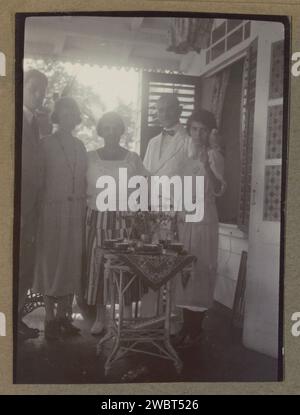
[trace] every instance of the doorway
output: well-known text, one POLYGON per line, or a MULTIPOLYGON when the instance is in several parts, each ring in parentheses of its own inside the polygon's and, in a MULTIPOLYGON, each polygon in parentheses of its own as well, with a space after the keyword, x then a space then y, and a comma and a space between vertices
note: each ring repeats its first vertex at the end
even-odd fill
POLYGON ((240 147, 242 96, 243 74, 244 59, 242 59, 230 65, 229 79, 226 90, 221 118, 219 128, 221 136, 221 146, 224 157, 224 174, 227 185, 226 191, 223 196, 217 199, 217 206, 220 223, 232 224, 236 225, 238 221, 239 205, 241 178, 241 145, 240 147))

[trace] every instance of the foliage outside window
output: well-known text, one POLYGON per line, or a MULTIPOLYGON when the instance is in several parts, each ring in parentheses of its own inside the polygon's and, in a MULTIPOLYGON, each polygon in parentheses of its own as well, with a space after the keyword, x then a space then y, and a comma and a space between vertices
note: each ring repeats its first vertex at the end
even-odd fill
POLYGON ((49 125, 50 115, 53 109, 55 101, 64 95, 69 95, 75 98, 78 103, 82 113, 82 124, 76 128, 75 134, 85 145, 88 151, 94 150, 102 146, 102 139, 96 135, 96 127, 98 119, 107 111, 117 111, 122 117, 126 126, 126 133, 122 136, 121 144, 128 149, 139 153, 140 147, 139 120, 139 83, 140 75, 138 71, 132 69, 112 68, 69 63, 52 59, 32 59, 26 58, 24 62, 24 71, 33 68, 42 71, 48 78, 47 96, 40 114, 42 136, 51 133, 52 126, 49 125))

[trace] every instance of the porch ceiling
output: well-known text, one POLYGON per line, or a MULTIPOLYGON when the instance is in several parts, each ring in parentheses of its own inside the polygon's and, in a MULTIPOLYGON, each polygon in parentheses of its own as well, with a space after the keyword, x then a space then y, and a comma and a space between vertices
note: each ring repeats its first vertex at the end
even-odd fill
POLYGON ((79 61, 90 64, 121 66, 141 66, 159 68, 170 70, 179 70, 182 57, 172 52, 167 53, 169 18, 135 17, 61 16, 40 17, 27 17, 25 28, 25 57, 49 57, 72 61, 79 61))

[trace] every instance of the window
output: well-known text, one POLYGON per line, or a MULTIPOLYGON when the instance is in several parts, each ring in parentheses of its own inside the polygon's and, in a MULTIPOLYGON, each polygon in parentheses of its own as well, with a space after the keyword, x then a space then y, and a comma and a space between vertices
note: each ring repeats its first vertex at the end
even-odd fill
POLYGON ((195 107, 195 85, 182 84, 176 83, 150 82, 149 87, 148 115, 148 126, 157 126, 158 122, 156 110, 156 103, 159 98, 161 94, 166 93, 177 93, 176 94, 183 109, 181 116, 180 122, 184 125, 186 124, 188 118, 191 114, 195 107))
POLYGON ((220 19, 215 19, 217 24, 215 28, 212 31, 209 46, 206 52, 206 64, 210 63, 224 53, 240 43, 250 37, 251 31, 251 22, 235 19, 228 19, 224 20, 220 19))
POLYGON ((161 127, 159 126, 156 111, 156 103, 161 94, 166 93, 176 93, 182 108, 182 112, 180 122, 184 125, 199 101, 200 87, 199 77, 190 76, 175 74, 168 74, 147 72, 143 72, 142 77, 142 105, 141 128, 141 156, 144 156, 149 140, 160 133, 161 127))
MULTIPOLYGON (((68 62, 51 59, 28 59, 24 59, 24 70, 34 68, 40 70, 47 75, 49 81, 44 108, 44 113, 51 113, 56 99, 63 95, 70 94, 75 98, 80 107, 82 115, 82 124, 77 127, 76 135, 85 145, 88 151, 98 149, 102 144, 102 140, 96 133, 96 126, 99 118, 107 111, 117 111, 122 117, 126 126, 126 131, 122 138, 121 144, 128 149, 139 153, 140 149, 140 80, 140 72, 132 68, 119 68, 68 62)), ((49 124, 41 114, 39 118, 42 135, 50 135, 49 124)))

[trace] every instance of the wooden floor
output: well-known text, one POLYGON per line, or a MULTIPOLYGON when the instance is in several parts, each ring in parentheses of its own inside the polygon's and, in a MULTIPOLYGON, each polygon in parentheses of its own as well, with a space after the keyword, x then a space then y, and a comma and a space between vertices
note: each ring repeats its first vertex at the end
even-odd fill
MULTIPOLYGON (((46 342, 42 331, 39 338, 20 343, 15 347, 16 357, 16 383, 25 384, 79 384, 137 382, 186 382, 265 381, 277 381, 278 365, 277 360, 249 350, 242 346, 240 330, 230 328, 230 310, 216 303, 205 320, 202 342, 192 350, 184 350, 179 353, 184 365, 182 372, 179 376, 170 362, 143 355, 128 357, 116 363, 107 376, 104 375, 104 365, 107 349, 100 356, 96 356, 96 345, 99 339, 92 336, 89 332, 91 321, 82 318, 81 314, 76 315, 75 324, 81 328, 81 335, 74 338, 70 338, 53 343, 46 342), (123 376, 132 368, 134 377, 127 379, 123 376), (136 369, 143 369, 138 376, 136 369)), ((29 324, 35 327, 43 328, 43 309, 37 309, 26 318, 29 324)), ((105 347, 109 348, 109 344, 105 347)))

